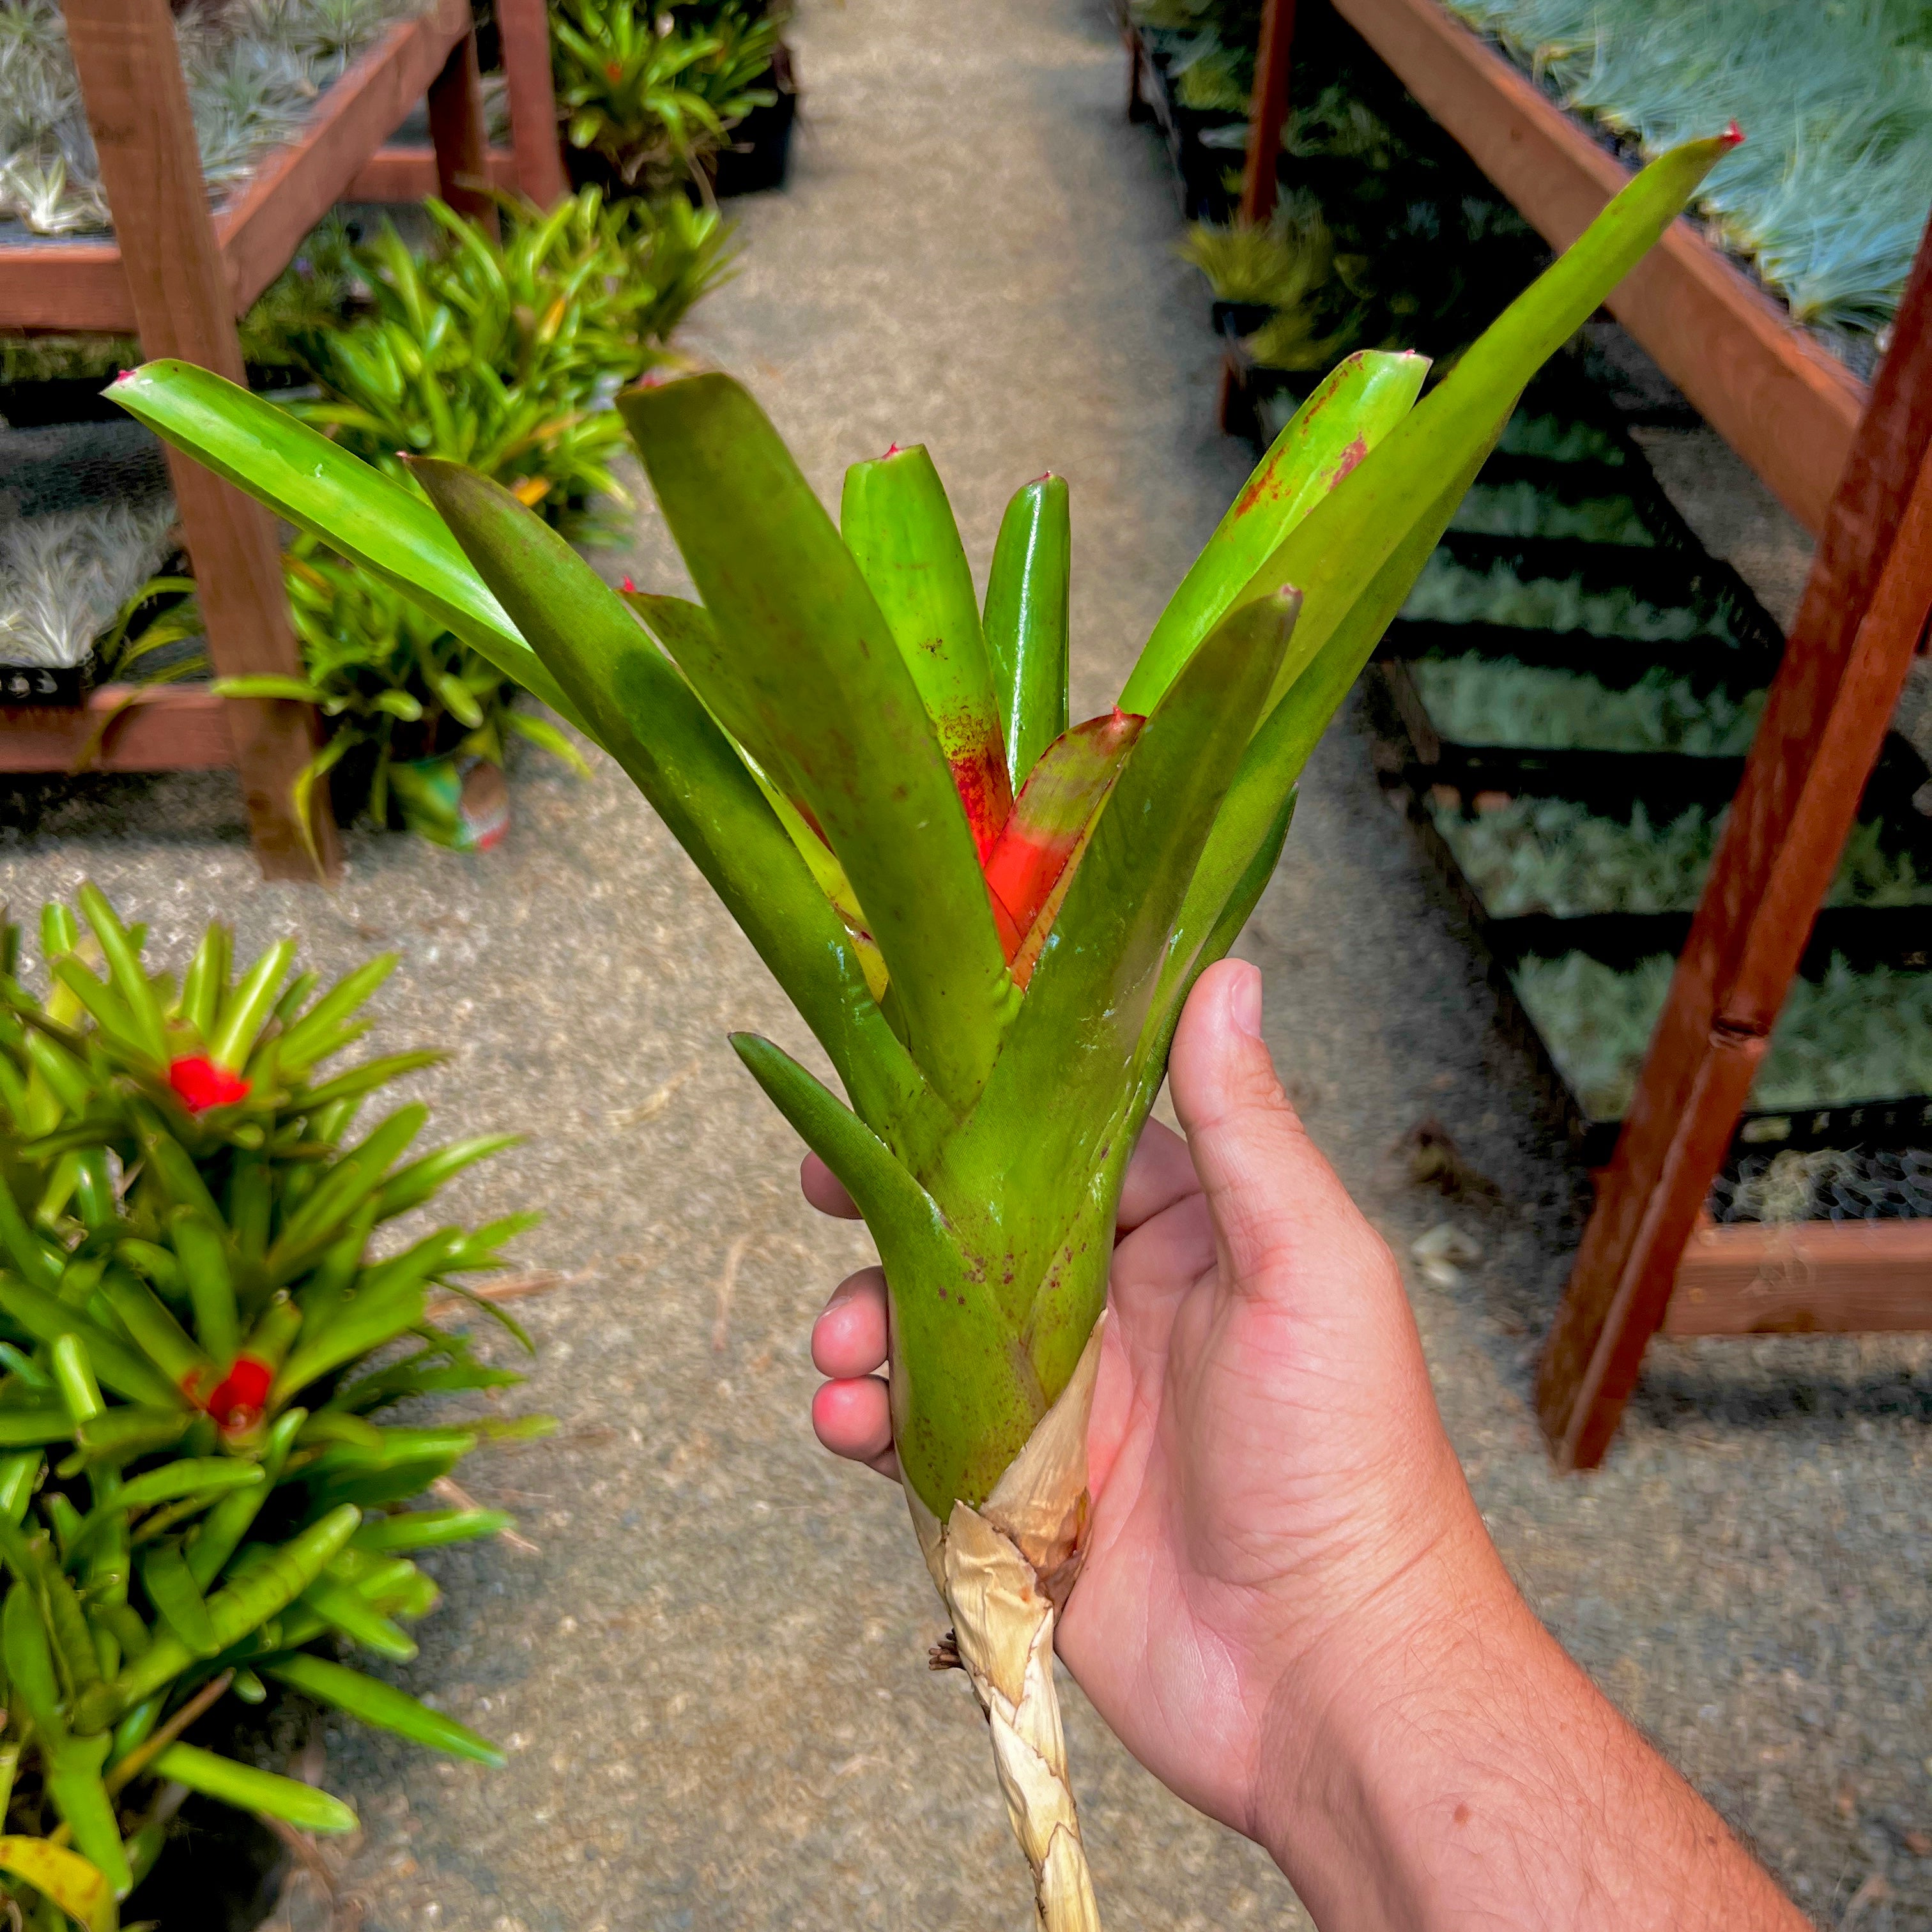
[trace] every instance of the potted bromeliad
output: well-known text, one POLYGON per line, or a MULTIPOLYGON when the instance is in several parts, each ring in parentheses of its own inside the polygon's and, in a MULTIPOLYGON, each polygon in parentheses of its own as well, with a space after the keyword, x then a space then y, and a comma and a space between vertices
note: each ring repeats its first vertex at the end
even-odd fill
POLYGON ((415 463, 418 496, 218 377, 177 363, 134 370, 112 392, 163 436, 395 584, 604 746, 641 788, 731 910, 826 1050, 845 1102, 766 1040, 735 1036, 746 1064, 865 1212, 891 1283, 894 1435, 918 1538, 992 1729, 1003 1783, 1049 1928, 1096 1922, 1053 1701, 1054 1610, 1076 1574, 1084 1514, 1084 1435, 1115 1210, 1126 1160, 1160 1082, 1178 1010, 1196 975, 1231 944, 1267 881, 1285 838, 1298 771, 1438 539, 1527 382, 1670 222, 1728 140, 1677 148, 1642 173, 1417 406, 1426 364, 1408 355, 1360 353, 1331 374, 1278 440, 1174 594, 1110 714, 1068 726, 1067 490, 1050 476, 1020 490, 1000 531, 982 607, 934 466, 916 448, 854 466, 835 526, 755 402, 723 374, 686 375, 632 389, 619 405, 703 602, 614 591, 511 494, 453 462, 415 463))
POLYGON ((343 1646, 392 1663, 416 1653, 404 1624, 427 1613, 439 1593, 412 1554, 506 1527, 494 1511, 410 1508, 484 1437, 542 1432, 546 1418, 397 1426, 392 1406, 431 1393, 498 1390, 520 1378, 476 1359, 464 1334, 436 1318, 465 1299, 502 1316, 465 1279, 503 1266, 500 1249, 534 1217, 433 1228, 404 1244, 386 1238, 396 1221, 514 1137, 484 1136, 418 1151, 428 1109, 412 1102, 357 1125, 389 1082, 440 1059, 434 1052, 383 1054, 343 1070, 328 1064, 368 1029, 361 1010, 395 964, 380 957, 324 988, 284 940, 245 966, 232 960, 226 928, 212 926, 178 980, 146 962, 142 934, 88 886, 79 908, 46 907, 38 934, 46 985, 38 996, 16 976, 18 932, 0 925, 0 1667, 7 1720, 0 1738, 0 1912, 35 1932, 112 1932, 122 1899, 146 1876, 190 1792, 314 1833, 353 1831, 356 1814, 334 1796, 215 1749, 232 1731, 232 1706, 287 1690, 419 1743, 491 1765, 502 1754, 468 1727, 336 1654, 343 1646))

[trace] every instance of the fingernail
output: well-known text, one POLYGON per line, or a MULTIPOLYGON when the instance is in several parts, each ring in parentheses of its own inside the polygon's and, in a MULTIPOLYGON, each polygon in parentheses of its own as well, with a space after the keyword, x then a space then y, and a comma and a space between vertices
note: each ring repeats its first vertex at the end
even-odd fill
POLYGON ((1258 969, 1251 965, 1247 965, 1234 977, 1228 995, 1228 1014, 1234 1027, 1242 1034, 1257 1040, 1261 1037, 1263 993, 1262 976, 1258 969))

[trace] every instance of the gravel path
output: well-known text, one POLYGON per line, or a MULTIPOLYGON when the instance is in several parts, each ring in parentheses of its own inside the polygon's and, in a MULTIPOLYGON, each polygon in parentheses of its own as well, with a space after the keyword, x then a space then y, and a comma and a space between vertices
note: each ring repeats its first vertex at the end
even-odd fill
MULTIPOLYGON (((332 1736, 328 1780, 358 1805, 367 1835, 342 1872, 376 1932, 683 1932, 718 1927, 1018 1932, 1030 1915, 968 1692, 923 1664, 940 1622, 895 1493, 818 1453, 807 1426, 806 1322, 831 1281, 868 1256, 862 1236, 811 1217, 794 1192, 796 1147, 725 1046, 727 1027, 753 1026, 805 1052, 803 1031, 682 855, 610 768, 584 784, 530 759, 518 774, 513 834, 487 859, 358 838, 337 898, 257 883, 225 778, 0 795, 0 892, 23 908, 92 874, 176 958, 206 916, 232 917, 248 946, 293 930, 327 970, 390 946, 404 962, 380 1001, 388 1043, 445 1045, 452 1064, 422 1081, 447 1133, 520 1129, 527 1144, 464 1183, 458 1208, 549 1211, 522 1252, 571 1280, 526 1311, 542 1350, 524 1399, 561 1419, 549 1442, 474 1458, 469 1486, 518 1510, 532 1551, 494 1544, 436 1558, 449 1592, 401 1679, 507 1743, 510 1768, 494 1774, 350 1732, 332 1736)), ((1484 1251, 1457 1286, 1412 1285, 1445 1411, 1495 1534, 1534 1602, 1606 1688, 1746 1832, 1822 1922, 1875 1928, 1932 1923, 1932 1773, 1924 1684, 1932 1367, 1918 1342, 1660 1345, 1609 1466, 1588 1480, 1551 1476, 1528 1406, 1529 1372, 1576 1232, 1578 1178, 1550 1153, 1527 1060, 1503 1035, 1468 941, 1376 785, 1352 717, 1317 754, 1286 859, 1243 946, 1268 974, 1269 1037, 1313 1131, 1398 1250, 1448 1217, 1484 1251), (1400 1140, 1432 1117, 1496 1190, 1449 1204, 1410 1183, 1400 1140)), ((1122 59, 1098 0, 811 1, 798 32, 810 114, 791 190, 744 206, 746 272, 705 314, 694 342, 749 379, 827 495, 846 462, 896 440, 929 440, 980 560, 1010 489, 1051 464, 1074 488, 1078 704, 1096 709, 1242 473, 1241 453, 1210 429, 1216 358, 1197 284, 1168 253, 1179 225, 1158 146, 1121 119, 1122 59)), ((1290 1927, 1306 1922, 1262 1856, 1168 1798, 1113 1746, 1070 1688, 1074 1770, 1112 1927, 1290 1927)), ((678 573, 649 511, 604 565, 669 588, 678 573)))

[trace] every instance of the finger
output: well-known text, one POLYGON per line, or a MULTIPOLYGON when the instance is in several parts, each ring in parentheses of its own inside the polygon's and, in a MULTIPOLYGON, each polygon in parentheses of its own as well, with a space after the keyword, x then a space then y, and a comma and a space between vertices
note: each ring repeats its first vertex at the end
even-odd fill
POLYGON ((887 1387, 884 1379, 872 1376, 826 1382, 815 1392, 811 1408, 814 1430, 822 1444, 836 1455, 874 1466, 892 1450, 892 1433, 887 1387))
POLYGON ((1202 975, 1189 998, 1174 1039, 1169 1067, 1172 1095, 1235 1283, 1252 1292, 1280 1289, 1298 1258, 1319 1255, 1340 1236, 1374 1238, 1336 1176, 1310 1138, 1283 1091, 1261 1033, 1262 978, 1252 964, 1232 960, 1220 962, 1202 975))
POLYGON ((839 1218, 860 1219, 860 1211, 846 1190, 818 1154, 808 1152, 802 1162, 800 1173, 801 1188, 808 1203, 822 1213, 839 1218))
POLYGON ((1158 1120, 1148 1120, 1126 1171, 1116 1224, 1117 1240, 1129 1233, 1201 1186, 1185 1141, 1158 1120))
POLYGON ((885 1363, 888 1350, 888 1326, 885 1279, 882 1269, 874 1267, 858 1272, 838 1285, 813 1325, 811 1344, 812 1360, 821 1374, 836 1378, 870 1376, 885 1363))

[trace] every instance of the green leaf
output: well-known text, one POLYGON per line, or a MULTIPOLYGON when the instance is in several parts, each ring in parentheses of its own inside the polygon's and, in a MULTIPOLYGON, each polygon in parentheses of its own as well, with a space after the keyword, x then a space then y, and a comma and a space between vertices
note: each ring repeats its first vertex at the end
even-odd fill
POLYGON ((104 1385, 131 1402, 155 1408, 180 1408, 186 1402, 182 1394, 142 1356, 52 1294, 6 1274, 0 1273, 0 1307, 36 1340, 51 1344, 64 1335, 76 1335, 85 1347, 94 1373, 104 1385))
POLYGON ((0 1835, 0 1868, 31 1885, 90 1932, 111 1932, 115 1919, 113 1888, 99 1869, 76 1852, 39 1837, 0 1835))
POLYGON ((105 393, 163 438, 402 592, 497 667, 576 724, 582 722, 469 563, 430 505, 277 406, 208 371, 179 361, 158 360, 123 374, 105 393))
POLYGON ((334 1796, 293 1779, 257 1769, 192 1745, 176 1742, 158 1756, 150 1768, 154 1775, 235 1807, 282 1820, 299 1830, 322 1834, 344 1834, 359 1828, 356 1813, 334 1796))
POLYGON ((326 1576, 308 1586, 298 1600, 322 1618, 326 1623, 358 1644, 394 1661, 408 1661, 417 1655, 418 1646, 399 1625, 375 1609, 353 1588, 326 1576))
POLYGON ((842 500, 839 532, 886 621, 952 774, 982 862, 1011 808, 1012 787, 1006 766, 1004 740, 971 573, 944 484, 924 446, 913 446, 847 469, 842 500))
POLYGON ((913 1058, 956 1112, 968 1107, 983 1084, 1020 1000, 998 941, 966 816, 934 728, 876 600, 781 440, 748 393, 728 377, 706 374, 627 392, 619 401, 667 519, 732 663, 742 693, 784 758, 780 782, 795 781, 847 874, 886 963, 913 1058))
POLYGON ((214 695, 224 698, 268 699, 284 699, 319 706, 326 701, 329 694, 308 680, 290 676, 258 674, 216 679, 209 686, 214 695))
MULTIPOLYGON (((1292 593, 1281 593, 1238 607, 1196 651, 1141 730, 1100 812, 1029 986, 1024 1008, 970 1131, 949 1148, 948 1197, 1007 1198, 1014 1222, 1003 1230, 1013 1248, 1007 1319, 1019 1329, 1052 1256, 1068 1237, 1060 1190, 1040 1196, 1046 1224, 1024 1225, 1034 1200, 1000 1187, 998 1171, 1018 1144, 1041 1172, 1093 1174, 1114 1128, 1171 939, 1204 842, 1221 806, 1257 707, 1287 646, 1297 613, 1292 593)), ((1049 1401, 1066 1384, 1098 1310, 1081 1309, 1046 1329, 1036 1323, 1026 1332, 1035 1370, 1049 1401)))
POLYGON ((925 1097, 923 1081, 881 1016, 844 928, 729 739, 622 602, 567 545, 506 492, 457 466, 424 461, 416 471, 444 514, 596 728, 592 733, 629 775, 705 876, 826 1048, 855 1101, 872 1118, 898 1121, 916 1114, 925 1097))
POLYGON ((896 1440, 904 1478, 934 1512, 944 1516, 956 1496, 985 1495, 1047 1406, 985 1276, 960 1267, 956 1234, 932 1199, 868 1127, 779 1048, 756 1035, 736 1034, 730 1042, 774 1104, 846 1187, 895 1265, 887 1280, 892 1305, 891 1386, 896 1440))
POLYGON ((352 1540, 354 1546, 376 1552, 404 1552, 496 1534, 513 1525, 514 1519, 506 1512, 488 1510, 407 1510, 366 1521, 352 1540))
POLYGON ((1050 474, 1023 487, 1011 500, 1004 515, 991 563, 984 606, 983 632, 1006 743, 1011 784, 1018 792, 1039 757, 1067 728, 1070 594, 1070 510, 1066 479, 1050 474))
MULTIPOLYGON (((1304 592, 1304 613, 1268 700, 1270 707, 1340 630, 1372 584, 1394 590, 1383 571, 1401 551, 1419 568, 1454 506, 1443 507, 1448 482, 1472 473, 1493 444, 1530 376, 1580 327, 1673 220, 1712 165, 1733 142, 1724 136, 1681 144, 1649 165, 1613 199, 1575 243, 1464 353, 1450 373, 1292 531, 1251 578, 1243 598, 1292 584, 1304 592)), ((1355 627, 1354 646, 1364 655, 1365 622, 1355 627)))
POLYGON ((1168 602, 1120 696, 1121 710, 1144 714, 1156 703, 1200 642, 1233 604, 1282 541, 1410 412, 1430 365, 1426 357, 1367 350, 1348 356, 1316 387, 1264 454, 1168 602))
POLYGON ((124 1896, 134 1883, 112 1804, 100 1774, 112 1741, 105 1732, 97 1736, 72 1738, 48 1754, 45 1773, 46 1786, 56 1808, 71 1829, 77 1848, 100 1873, 116 1898, 124 1896))
POLYGON ((177 1544, 164 1541, 146 1550, 140 1563, 142 1582, 151 1603, 174 1634, 197 1658, 214 1656, 220 1648, 204 1597, 177 1544))
POLYGON ((507 1762, 505 1754, 487 1738, 396 1688, 332 1661, 304 1653, 263 1660, 258 1669, 324 1703, 330 1704, 362 1721, 390 1731, 412 1742, 499 1768, 507 1762))

